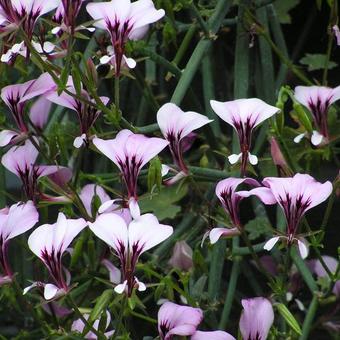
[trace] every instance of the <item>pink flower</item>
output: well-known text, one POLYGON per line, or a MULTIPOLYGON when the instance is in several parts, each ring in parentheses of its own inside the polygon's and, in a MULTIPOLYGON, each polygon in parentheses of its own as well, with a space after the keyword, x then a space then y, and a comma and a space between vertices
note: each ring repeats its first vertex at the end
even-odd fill
MULTIPOLYGON (((23 146, 14 146, 3 156, 1 162, 9 171, 13 173, 21 179, 25 196, 35 202, 45 196, 38 190, 38 179, 45 176, 49 176, 63 171, 63 176, 67 176, 69 179, 69 169, 53 165, 35 165, 39 153, 31 141, 27 140, 23 146)), ((51 177, 52 181, 53 177, 51 177)))
POLYGON ((185 306, 178 305, 174 303, 170 302, 165 302, 160 308, 158 314, 158 329, 161 340, 171 340, 175 335, 182 336, 188 336, 193 335, 196 331, 198 326, 203 319, 203 313, 200 308, 196 308, 185 306))
POLYGON ((263 340, 267 339, 268 334, 274 320, 274 314, 272 306, 269 300, 265 298, 261 297, 256 297, 249 299, 243 299, 241 302, 244 309, 243 310, 241 316, 239 325, 240 329, 243 339, 252 340, 263 340))
POLYGON ((191 340, 236 340, 233 336, 226 332, 222 331, 197 331, 191 336, 191 340))
MULTIPOLYGON (((306 107, 311 113, 313 117, 315 128, 316 126, 317 131, 313 131, 311 138, 312 145, 318 145, 322 143, 327 143, 329 139, 328 124, 328 110, 331 105, 335 102, 340 99, 340 86, 333 89, 331 88, 320 86, 296 86, 294 95, 296 100, 306 107)), ((306 134, 300 134, 293 140, 298 143, 306 134)))
POLYGON ((338 46, 340 46, 340 31, 338 25, 334 25, 332 28, 332 30, 335 36, 336 40, 338 46))
MULTIPOLYGON (((81 319, 77 319, 77 320, 73 322, 71 327, 71 331, 80 333, 82 334, 85 327, 84 323, 81 319)), ((89 331, 84 337, 84 339, 88 339, 92 340, 97 339, 97 336, 91 331, 89 331)), ((111 317, 110 313, 106 310, 106 324, 105 331, 110 325, 111 321, 111 317)), ((93 324, 93 328, 97 330, 98 330, 100 322, 100 319, 97 319, 93 324)), ((105 337, 108 339, 113 335, 114 331, 113 329, 113 331, 109 331, 104 333, 105 337)), ((88 320, 89 316, 89 314, 85 314, 83 315, 86 320, 88 320)))
MULTIPOLYGON (((4 87, 1 92, 1 98, 10 110, 13 118, 19 131, 24 134, 28 133, 28 128, 24 118, 26 103, 28 100, 46 93, 56 88, 56 86, 51 76, 47 73, 43 73, 40 77, 34 80, 31 80, 23 84, 11 85, 4 87)), ((6 146, 14 137, 20 135, 17 131, 5 130, 0 133, 0 146, 6 146)), ((37 113, 33 114, 33 120, 37 117, 37 113)), ((31 110, 35 110, 34 106, 31 110)))
POLYGON ((112 213, 106 213, 99 216, 94 223, 89 223, 89 227, 94 233, 98 237, 113 248, 120 260, 123 282, 115 287, 115 291, 120 294, 126 292, 128 296, 131 296, 133 289, 136 288, 140 291, 144 291, 146 287, 144 283, 138 281, 134 274, 135 269, 138 259, 141 254, 157 245, 165 240, 174 232, 171 226, 160 224, 155 216, 151 214, 140 215, 138 219, 134 220, 127 225, 123 218, 116 214, 112 213))
MULTIPOLYGON (((74 34, 77 31, 84 29, 86 29, 93 33, 94 28, 87 28, 84 26, 80 26, 76 27, 76 20, 80 11, 81 7, 85 0, 61 0, 61 3, 57 9, 52 19, 56 23, 60 25, 56 27, 52 30, 52 34, 56 34, 61 37, 62 36, 62 32, 66 32, 70 34, 74 34)), ((67 42, 61 42, 66 45, 63 47, 67 47, 67 42)))
POLYGON ((247 160, 253 165, 255 165, 259 162, 255 155, 250 154, 252 134, 255 127, 278 112, 278 108, 271 106, 259 99, 255 98, 249 99, 242 99, 226 102, 220 102, 213 100, 210 101, 211 106, 217 115, 223 120, 232 126, 238 134, 241 152, 239 155, 234 154, 228 157, 230 163, 234 164, 242 158, 241 163, 241 172, 243 177, 246 171, 247 160))
MULTIPOLYGON (((296 238, 296 235, 300 220, 308 210, 320 204, 328 198, 332 191, 332 184, 328 181, 324 183, 317 182, 314 178, 306 174, 297 174, 293 177, 284 178, 268 177, 263 180, 264 187, 256 188, 251 190, 250 193, 257 196, 266 204, 273 204, 278 203, 282 208, 286 218, 287 224, 287 234, 286 238, 289 245, 296 241, 298 243, 300 254, 304 259, 308 254, 308 250, 304 240, 300 238, 296 238)), ((282 236, 276 236, 268 241, 265 245, 265 250, 271 250, 272 248, 282 236)))
POLYGON ((118 199, 116 200, 111 200, 111 199, 106 192, 101 186, 93 184, 88 184, 83 187, 79 196, 82 201, 87 212, 89 216, 96 217, 97 213, 106 213, 111 212, 115 213, 119 215, 124 219, 126 223, 130 223, 131 219, 131 215, 128 208, 123 208, 115 202, 122 201, 118 199), (98 211, 93 212, 93 200, 96 195, 99 200, 99 204, 98 211))
POLYGON ((0 30, 5 31, 12 30, 20 26, 27 35, 30 41, 32 39, 36 22, 43 15, 49 12, 58 7, 60 0, 11 0, 0 0, 0 30))
POLYGON ((152 139, 140 134, 135 134, 128 130, 122 130, 117 135, 115 139, 109 140, 103 140, 98 138, 94 138, 93 143, 100 151, 115 163, 122 173, 127 189, 129 199, 132 198, 137 199, 137 179, 141 168, 161 151, 168 145, 168 142, 160 138, 153 137, 152 139))
POLYGON ((176 105, 171 103, 167 103, 160 108, 157 114, 157 122, 164 137, 169 143, 169 147, 175 163, 184 174, 189 173, 183 159, 183 139, 189 135, 193 131, 211 122, 207 117, 198 113, 189 111, 190 112, 184 112, 176 105))
POLYGON ((185 271, 189 271, 193 266, 193 259, 192 261, 193 252, 190 246, 184 240, 182 241, 177 241, 175 244, 172 255, 168 263, 173 267, 185 271))
MULTIPOLYGON (((70 109, 76 112, 80 125, 80 136, 75 139, 73 145, 77 148, 81 147, 84 143, 88 144, 89 136, 89 132, 91 128, 94 124, 101 112, 94 106, 92 106, 81 101, 64 92, 59 95, 56 90, 48 94, 47 99, 52 102, 56 104, 70 109)), ((82 97, 86 100, 94 103, 94 101, 84 89, 81 92, 82 97)), ((70 84, 67 88, 67 90, 75 94, 77 93, 70 80, 70 84)), ((109 97, 99 97, 105 106, 109 101, 109 97)))
POLYGON ((10 208, 5 208, 0 210, 0 268, 4 276, 0 275, 0 281, 6 282, 10 282, 13 276, 8 259, 8 253, 9 241, 13 238, 24 233, 33 227, 38 221, 39 215, 32 201, 29 201, 25 203, 20 202, 11 206, 10 208))
POLYGON ((217 184, 215 192, 221 203, 223 207, 228 214, 232 222, 232 228, 214 228, 210 231, 209 236, 211 244, 216 243, 221 236, 228 237, 234 236, 239 234, 241 228, 242 228, 240 219, 239 208, 239 204, 242 199, 249 196, 249 191, 236 191, 237 187, 242 183, 257 187, 257 186, 261 185, 255 180, 250 178, 243 178, 243 179, 231 177, 221 181, 217 184))
POLYGON ((36 283, 25 289, 24 294, 31 288, 40 285, 44 285, 44 296, 46 300, 48 300, 66 293, 69 289, 67 281, 64 277, 63 271, 65 271, 62 265, 62 258, 63 254, 73 240, 86 226, 87 222, 83 219, 67 219, 63 213, 59 213, 56 223, 52 224, 45 224, 37 228, 30 236, 28 240, 29 247, 34 254, 39 257, 47 268, 54 283, 50 283, 46 284, 36 283))
POLYGON ((148 29, 148 25, 157 21, 165 15, 164 9, 156 10, 152 0, 139 0, 132 3, 130 0, 111 0, 113 1, 103 2, 91 3, 86 6, 88 12, 96 22, 94 24, 96 27, 107 30, 111 36, 111 40, 114 51, 113 57, 115 64, 116 77, 120 75, 121 66, 124 59, 127 65, 135 66, 135 63, 133 63, 125 57, 125 45, 128 40, 137 40, 142 38, 148 29))
MULTIPOLYGON (((325 269, 321 263, 320 260, 312 260, 308 261, 308 264, 312 272, 313 272, 320 278, 328 277, 328 275, 325 269)), ((332 274, 335 274, 337 270, 338 265, 338 261, 334 258, 330 256, 325 255, 321 257, 332 274)), ((337 280, 333 288, 333 293, 338 297, 340 297, 340 280, 337 280)))

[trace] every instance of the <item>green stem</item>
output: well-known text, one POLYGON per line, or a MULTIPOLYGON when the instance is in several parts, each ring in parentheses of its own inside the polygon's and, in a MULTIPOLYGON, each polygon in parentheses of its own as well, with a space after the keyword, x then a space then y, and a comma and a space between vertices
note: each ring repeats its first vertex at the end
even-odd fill
POLYGON ((321 224, 321 230, 324 231, 325 231, 326 228, 330 217, 335 200, 335 198, 336 196, 334 191, 333 191, 329 199, 327 207, 325 213, 324 217, 321 224))
POLYGON ((268 32, 264 30, 260 30, 258 33, 265 38, 273 50, 279 58, 283 64, 284 63, 301 81, 308 85, 313 85, 313 82, 308 79, 298 68, 298 67, 291 62, 281 51, 271 39, 269 36, 268 32))
POLYGON ((309 306, 304 322, 302 328, 302 334, 299 339, 300 340, 306 340, 310 338, 309 336, 311 329, 313 325, 313 321, 318 308, 318 299, 316 295, 314 295, 312 300, 309 306))
POLYGON ((80 311, 77 305, 69 293, 66 297, 66 299, 67 303, 71 306, 78 318, 80 318, 86 327, 87 328, 95 334, 97 335, 98 339, 102 339, 102 340, 106 339, 105 335, 101 332, 96 329, 85 319, 83 315, 80 311))
POLYGON ((114 81, 114 90, 115 106, 118 111, 120 107, 120 78, 119 76, 115 76, 114 81))
POLYGON ((190 4, 190 8, 192 11, 197 20, 197 21, 204 33, 206 37, 209 37, 210 32, 206 22, 203 19, 200 12, 199 11, 194 3, 193 2, 190 4))
POLYGON ((130 314, 138 318, 153 324, 157 324, 158 322, 157 320, 142 314, 136 312, 132 310, 131 309, 130 314))
POLYGON ((220 321, 219 326, 218 328, 223 330, 226 329, 228 322, 235 294, 237 283, 240 271, 240 265, 241 259, 240 257, 236 257, 233 259, 233 263, 231 273, 229 280, 228 288, 226 296, 222 313, 220 321))
POLYGON ((310 271, 298 253, 296 248, 292 247, 290 250, 290 254, 293 261, 301 275, 303 279, 312 293, 313 295, 318 289, 318 287, 310 271))
POLYGON ((208 295, 211 300, 217 299, 220 292, 221 284, 221 279, 223 268, 226 249, 226 241, 221 239, 213 246, 211 259, 210 264, 209 278, 208 287, 208 295))

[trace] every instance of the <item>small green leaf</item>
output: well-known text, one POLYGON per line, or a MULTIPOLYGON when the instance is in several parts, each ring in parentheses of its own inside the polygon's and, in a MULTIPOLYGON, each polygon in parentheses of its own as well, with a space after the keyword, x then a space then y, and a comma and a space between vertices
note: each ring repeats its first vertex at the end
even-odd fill
POLYGON ((288 0, 280 1, 282 0, 278 0, 274 2, 274 6, 278 17, 281 24, 290 24, 291 22, 291 17, 289 13, 291 10, 299 4, 300 0, 288 0))
POLYGON ((305 128, 308 132, 312 132, 313 130, 312 123, 310 118, 304 107, 298 103, 294 103, 293 106, 293 108, 299 121, 305 128))
MULTIPOLYGON (((327 56, 326 54, 311 54, 307 53, 301 60, 300 58, 300 63, 308 66, 308 71, 313 71, 317 70, 324 69, 326 64, 327 56)), ((328 69, 332 69, 335 68, 338 64, 332 61, 328 61, 328 69)))
POLYGON ((179 185, 168 187, 163 187, 161 191, 155 194, 150 198, 140 199, 139 203, 142 213, 152 212, 156 215, 159 220, 163 220, 167 218, 174 218, 181 210, 181 206, 173 204, 180 200, 186 195, 188 190, 188 186, 186 185, 179 185))
MULTIPOLYGON (((91 326, 99 317, 106 308, 110 302, 112 298, 113 293, 113 289, 106 289, 101 295, 97 300, 97 301, 95 305, 90 314, 88 321, 91 326)), ((89 331, 84 329, 83 334, 85 334, 89 331)))
POLYGON ((250 240, 254 240, 258 238, 263 235, 269 234, 271 231, 270 225, 266 217, 257 217, 256 218, 252 220, 245 225, 245 229, 249 234, 249 238, 250 240))
POLYGON ((275 305, 277 308, 282 317, 284 318, 289 325, 298 335, 302 335, 302 331, 300 326, 297 321, 292 314, 284 304, 280 303, 279 303, 275 305))
POLYGON ((162 167, 161 162, 158 157, 154 157, 150 162, 148 173, 148 177, 147 179, 149 192, 151 192, 155 185, 160 191, 162 182, 161 167, 162 167))

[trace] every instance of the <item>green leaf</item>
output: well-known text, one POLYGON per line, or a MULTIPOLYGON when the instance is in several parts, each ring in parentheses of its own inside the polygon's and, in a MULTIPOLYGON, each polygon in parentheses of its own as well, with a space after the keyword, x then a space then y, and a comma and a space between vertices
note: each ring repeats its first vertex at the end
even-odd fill
POLYGON ((181 206, 173 204, 183 199, 182 198, 186 195, 188 190, 188 185, 179 185, 168 187, 163 187, 160 193, 155 194, 149 199, 140 199, 140 206, 142 213, 153 212, 157 217, 160 221, 169 218, 174 218, 181 210, 181 206))
POLYGON ((284 318, 289 325, 298 335, 302 335, 302 331, 300 326, 299 324, 292 314, 284 304, 280 303, 279 303, 275 305, 277 308, 282 317, 284 318))
MULTIPOLYGON (((300 58, 300 63, 308 66, 308 71, 312 71, 317 70, 324 69, 326 64, 327 56, 326 54, 311 54, 307 53, 301 60, 300 58)), ((332 61, 328 61, 328 69, 332 69, 336 67, 338 64, 332 61)))
POLYGON ((250 234, 248 235, 250 240, 254 240, 258 238, 263 235, 270 234, 271 232, 271 227, 266 217, 257 217, 256 218, 252 220, 245 225, 245 230, 250 234))
MULTIPOLYGON (((98 299, 89 317, 88 321, 91 325, 99 318, 102 313, 106 308, 110 302, 112 298, 113 293, 113 289, 112 288, 104 291, 98 299)), ((85 334, 89 331, 88 329, 87 331, 85 326, 83 333, 84 334, 85 334)))
POLYGON ((304 107, 298 103, 294 103, 293 106, 294 112, 295 112, 297 117, 301 124, 305 127, 308 132, 312 132, 313 130, 312 123, 310 118, 304 107))
POLYGON ((291 17, 289 13, 290 11, 300 3, 300 0, 287 0, 281 1, 283 0, 278 0, 274 2, 274 6, 278 17, 281 24, 290 24, 291 22, 291 17))
POLYGON ((147 181, 148 183, 148 189, 150 193, 156 185, 159 191, 161 188, 162 179, 161 170, 161 162, 159 158, 155 156, 150 162, 148 173, 147 181))

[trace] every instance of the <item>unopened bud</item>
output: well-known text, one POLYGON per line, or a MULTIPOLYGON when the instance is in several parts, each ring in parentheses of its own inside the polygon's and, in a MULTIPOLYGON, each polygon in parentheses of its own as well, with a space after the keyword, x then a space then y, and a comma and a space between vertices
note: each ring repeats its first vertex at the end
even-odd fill
POLYGON ((193 262, 192 258, 193 252, 189 245, 184 241, 177 241, 173 249, 173 253, 168 263, 173 267, 185 271, 189 271, 193 266, 193 262))

